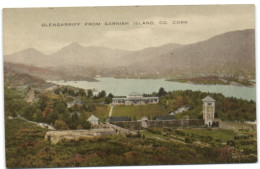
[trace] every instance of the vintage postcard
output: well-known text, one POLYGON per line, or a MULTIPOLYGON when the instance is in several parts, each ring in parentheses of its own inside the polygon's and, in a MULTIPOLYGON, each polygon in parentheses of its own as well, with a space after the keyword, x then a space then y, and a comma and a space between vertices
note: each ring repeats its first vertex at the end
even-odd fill
POLYGON ((194 5, 192 6, 143 6, 121 7, 84 7, 62 8, 20 8, 3 10, 4 64, 5 146, 6 164, 8 168, 112 166, 197 164, 257 163, 256 104, 255 24, 255 5, 194 5))

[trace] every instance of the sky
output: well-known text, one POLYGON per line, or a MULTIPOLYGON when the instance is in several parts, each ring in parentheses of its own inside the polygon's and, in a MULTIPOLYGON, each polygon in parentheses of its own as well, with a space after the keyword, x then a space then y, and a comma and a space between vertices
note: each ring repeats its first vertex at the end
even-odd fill
POLYGON ((209 6, 205 5, 201 6, 196 6, 169 6, 115 7, 89 7, 67 8, 34 8, 4 9, 3 16, 4 54, 10 54, 28 48, 34 48, 46 54, 52 53, 73 42, 77 42, 83 46, 94 46, 107 47, 115 49, 130 50, 138 50, 149 47, 160 46, 169 43, 189 44, 194 43, 208 39, 216 35, 231 31, 255 28, 255 5, 213 5, 209 6), (47 27, 42 25, 48 25, 54 23, 58 24, 73 23, 80 23, 76 26, 55 26, 47 27), (120 22, 129 23, 126 25, 103 25, 110 22, 120 22), (85 26, 85 23, 101 23, 97 26, 85 26), (154 24, 133 24, 135 23, 151 22, 154 24), (178 21, 183 21, 183 24, 172 24, 178 21), (160 21, 166 21, 168 24, 159 24, 160 21))

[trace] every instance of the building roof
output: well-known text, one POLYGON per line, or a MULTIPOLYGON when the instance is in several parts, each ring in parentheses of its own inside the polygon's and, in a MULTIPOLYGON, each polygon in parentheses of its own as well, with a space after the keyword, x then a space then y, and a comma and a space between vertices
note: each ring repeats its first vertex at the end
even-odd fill
POLYGON ((112 100, 125 100, 127 98, 123 97, 125 98, 122 97, 120 98, 112 98, 112 100))
POLYGON ((110 122, 123 121, 130 121, 130 117, 124 116, 120 116, 122 117, 110 117, 105 121, 110 122))
POLYGON ((88 119, 88 121, 95 121, 100 119, 96 117, 97 116, 91 115, 88 119))
POLYGON ((123 100, 127 101, 134 100, 144 100, 155 99, 159 99, 159 97, 135 97, 137 98, 133 97, 129 97, 131 98, 112 98, 112 100, 123 100))
POLYGON ((81 112, 71 112, 70 115, 70 116, 74 116, 72 115, 75 113, 79 116, 77 117, 81 116, 81 112))
POLYGON ((160 115, 155 117, 157 121, 158 120, 173 120, 174 118, 174 116, 172 115, 160 115))
POLYGON ((205 102, 215 102, 215 101, 212 97, 208 96, 206 97, 203 99, 201 99, 205 102))

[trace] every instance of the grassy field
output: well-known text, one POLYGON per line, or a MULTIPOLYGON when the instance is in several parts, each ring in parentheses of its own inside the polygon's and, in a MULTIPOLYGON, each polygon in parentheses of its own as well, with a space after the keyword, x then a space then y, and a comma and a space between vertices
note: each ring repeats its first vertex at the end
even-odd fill
POLYGON ((85 112, 89 115, 87 116, 91 116, 92 114, 97 117, 98 117, 100 122, 104 122, 108 117, 109 116, 110 106, 98 105, 97 104, 96 109, 94 112, 85 112))
POLYGON ((255 161, 257 156, 257 148, 256 135, 256 131, 235 131, 217 128, 213 129, 208 128, 198 129, 171 129, 155 128, 151 128, 145 131, 141 131, 141 134, 149 138, 154 137, 165 140, 169 140, 173 139, 185 143, 198 143, 219 149, 225 148, 226 146, 232 149, 233 160, 238 162, 242 162, 242 161, 246 162, 246 160, 251 161, 255 161), (242 155, 241 152, 245 152, 242 155))
POLYGON ((155 116, 160 115, 167 115, 168 113, 168 111, 161 106, 157 104, 156 105, 152 105, 134 106, 114 106, 113 111, 112 117, 113 116, 129 116, 133 119, 140 119, 145 116, 148 117, 150 117, 152 120, 155 116))
MULTIPOLYGON (((210 136, 211 137, 216 140, 217 139, 221 140, 221 142, 227 142, 229 140, 233 140, 234 138, 234 136, 239 135, 233 131, 229 130, 219 129, 183 129, 179 131, 181 131, 187 136, 193 137, 199 140, 201 138, 210 136)), ((201 141, 203 141, 202 138, 201 141)))
POLYGON ((167 138, 167 136, 174 135, 181 137, 190 137, 196 139, 194 140, 202 141, 202 142, 207 140, 203 140, 203 138, 208 137, 212 137, 212 140, 217 140, 217 139, 221 142, 225 143, 229 140, 234 140, 234 136, 238 136, 240 134, 231 130, 219 129, 209 129, 205 128, 199 129, 194 128, 182 129, 171 129, 167 130, 162 128, 151 128, 146 131, 142 131, 142 134, 146 134, 144 135, 149 136, 155 135, 162 138, 167 138))

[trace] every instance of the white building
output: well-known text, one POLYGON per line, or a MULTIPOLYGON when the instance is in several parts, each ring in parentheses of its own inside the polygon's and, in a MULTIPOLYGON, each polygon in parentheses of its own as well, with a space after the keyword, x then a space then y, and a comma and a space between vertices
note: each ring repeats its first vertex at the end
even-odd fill
POLYGON ((209 96, 205 97, 203 100, 202 98, 203 104, 203 118, 205 121, 205 125, 212 126, 214 120, 215 112, 215 103, 216 101, 212 98, 209 96))
POLYGON ((95 117, 97 116, 92 115, 86 120, 88 121, 92 124, 98 124, 99 120, 99 118, 95 117))
POLYGON ((112 100, 112 104, 115 105, 139 105, 154 104, 158 104, 159 100, 159 97, 143 97, 141 94, 137 93, 133 93, 129 94, 129 95, 130 96, 118 98, 113 98, 112 100))

